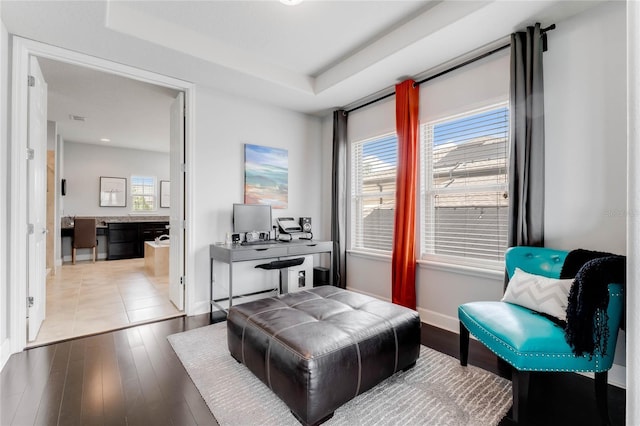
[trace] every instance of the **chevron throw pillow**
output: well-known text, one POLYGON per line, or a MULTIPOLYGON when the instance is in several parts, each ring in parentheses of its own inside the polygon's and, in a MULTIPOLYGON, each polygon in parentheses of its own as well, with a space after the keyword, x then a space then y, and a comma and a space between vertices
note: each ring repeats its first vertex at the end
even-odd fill
POLYGON ((514 273, 509 282, 502 301, 522 306, 535 311, 550 315, 557 318, 562 321, 566 321, 566 313, 569 291, 574 279, 556 279, 528 273, 518 268, 516 268, 514 273))

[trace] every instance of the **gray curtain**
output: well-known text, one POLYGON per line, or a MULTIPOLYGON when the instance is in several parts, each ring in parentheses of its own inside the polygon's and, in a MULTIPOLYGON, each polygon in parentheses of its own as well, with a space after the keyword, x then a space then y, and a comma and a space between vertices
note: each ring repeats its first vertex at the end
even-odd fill
POLYGON ((331 218, 331 236, 333 243, 333 285, 346 289, 346 248, 347 210, 347 127, 348 113, 343 110, 335 110, 333 116, 333 146, 332 169, 332 195, 331 218))
POLYGON ((518 32, 511 35, 510 130, 509 204, 509 224, 508 247, 521 245, 544 246, 544 106, 543 83, 543 37, 539 23, 534 27, 528 27, 526 32, 518 32))

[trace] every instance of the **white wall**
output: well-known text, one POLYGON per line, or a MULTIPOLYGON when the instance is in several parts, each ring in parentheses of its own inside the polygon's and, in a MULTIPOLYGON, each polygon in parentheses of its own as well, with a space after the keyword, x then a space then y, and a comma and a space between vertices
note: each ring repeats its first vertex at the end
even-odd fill
POLYGON ((325 235, 321 219, 321 173, 331 168, 324 167, 320 139, 321 130, 320 119, 244 99, 203 87, 197 87, 195 142, 193 149, 193 204, 195 239, 193 243, 195 250, 195 292, 194 299, 198 305, 197 310, 204 313, 208 308, 209 286, 209 244, 224 241, 226 233, 232 230, 232 204, 244 202, 244 144, 248 143, 287 149, 289 165, 289 189, 287 209, 273 211, 273 216, 311 216, 314 236, 325 235))
MULTIPOLYGON (((582 248, 604 250, 625 255, 626 233, 626 177, 625 6, 623 2, 607 2, 582 14, 557 24, 557 29, 549 33, 549 50, 544 54, 546 127, 546 203, 545 208, 546 246, 564 249, 582 248)), ((423 321, 453 331, 458 332, 457 305, 473 300, 497 300, 502 296, 503 274, 421 263, 417 273, 417 305, 423 321)), ((391 265, 389 260, 349 254, 347 267, 349 288, 390 300, 391 265)), ((616 354, 616 364, 625 365, 624 333, 621 334, 616 354)), ((613 379, 617 383, 624 384, 624 374, 613 379)), ((324 144, 332 143, 325 133, 324 144)), ((379 126, 381 122, 374 122, 371 127, 379 126)))
MULTIPOLYGON (((628 60, 627 64, 628 84, 628 187, 628 246, 627 282, 635 284, 640 278, 640 258, 639 254, 640 244, 640 171, 638 167, 640 163, 640 32, 640 4, 636 2, 627 2, 627 52, 628 60)), ((627 350, 626 369, 628 380, 626 391, 626 424, 632 425, 640 424, 640 405, 636 403, 640 398, 640 380, 636 380, 640 375, 640 314, 637 309, 627 309, 627 350)), ((640 306, 640 293, 637 286, 631 284, 627 289, 627 306, 632 307, 640 306)))
MULTIPOLYGON (((130 190, 130 179, 132 175, 155 176, 159 188, 159 180, 170 180, 169 161, 169 154, 165 153, 95 145, 71 142, 65 141, 64 146, 63 168, 64 174, 60 177, 67 179, 67 195, 63 197, 64 207, 63 216, 125 216, 132 213, 132 206, 130 190), (127 207, 99 207, 99 186, 100 176, 122 177, 127 179, 127 207)), ((170 208, 159 208, 154 212, 149 212, 149 215, 169 216, 170 208)))
POLYGON ((8 204, 4 200, 8 200, 7 184, 9 177, 9 161, 7 149, 9 140, 8 135, 8 113, 9 85, 8 81, 9 59, 9 37, 1 16, 1 7, 0 10, 0 200, 4 201, 0 205, 0 370, 5 363, 10 353, 9 328, 10 323, 9 312, 9 296, 7 283, 8 279, 7 264, 7 248, 8 240, 7 236, 8 204))
POLYGON ((626 33, 625 2, 611 2, 592 9, 573 19, 558 23, 558 29, 549 33, 549 49, 544 58, 545 75, 546 179, 545 238, 547 245, 564 249, 579 247, 624 254, 626 250, 626 33))
MULTIPOLYGON (((545 235, 546 245, 563 249, 584 248, 626 254, 627 185, 626 58, 626 6, 624 2, 612 2, 590 10, 578 17, 559 24, 557 34, 549 33, 550 48, 545 57, 546 182, 545 235)), ((626 335, 620 332, 614 363, 620 365, 626 364, 626 335)))

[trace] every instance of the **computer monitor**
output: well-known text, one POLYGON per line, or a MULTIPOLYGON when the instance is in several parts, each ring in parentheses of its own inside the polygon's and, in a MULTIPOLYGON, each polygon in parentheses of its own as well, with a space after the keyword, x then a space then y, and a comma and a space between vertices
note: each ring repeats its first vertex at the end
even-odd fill
POLYGON ((237 203, 233 205, 233 229, 235 233, 244 233, 256 231, 259 232, 269 232, 272 228, 272 213, 270 205, 250 204, 241 204, 237 203))

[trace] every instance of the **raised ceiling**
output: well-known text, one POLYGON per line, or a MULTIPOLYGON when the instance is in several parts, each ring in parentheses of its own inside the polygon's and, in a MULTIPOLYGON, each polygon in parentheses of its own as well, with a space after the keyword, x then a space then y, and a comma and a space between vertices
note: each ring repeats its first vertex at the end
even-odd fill
MULTIPOLYGON (((347 105, 387 88, 404 78, 417 75, 464 54, 504 38, 512 32, 539 21, 544 25, 558 22, 595 5, 599 1, 458 1, 304 1, 298 6, 286 6, 277 1, 4 1, 0 2, 3 21, 10 33, 155 72, 244 97, 305 113, 322 115, 334 108, 347 105)), ((121 109, 135 103, 122 101, 121 109)))

